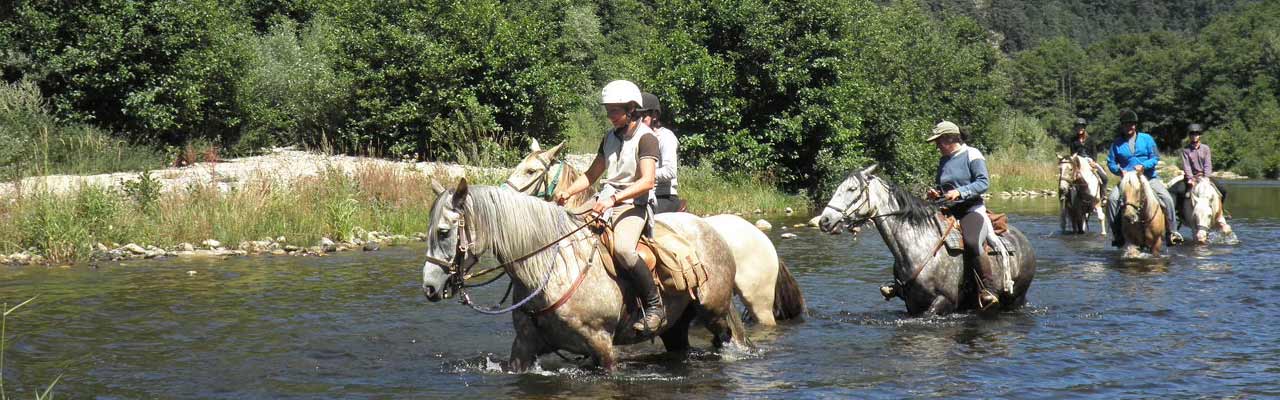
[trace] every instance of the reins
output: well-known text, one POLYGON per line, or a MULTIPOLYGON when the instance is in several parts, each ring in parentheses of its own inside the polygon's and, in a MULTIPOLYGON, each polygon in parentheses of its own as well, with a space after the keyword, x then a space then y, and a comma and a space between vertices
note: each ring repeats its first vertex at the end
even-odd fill
MULTIPOLYGON (((559 264, 558 260, 554 260, 541 284, 526 297, 506 308, 483 308, 476 305, 464 289, 487 285, 506 275, 505 269, 541 253, 582 230, 596 223, 600 218, 593 216, 582 224, 556 239, 526 254, 496 266, 485 269, 476 273, 470 273, 471 266, 463 268, 461 264, 468 256, 472 242, 469 224, 464 212, 460 226, 464 238, 458 243, 453 261, 447 262, 428 256, 426 261, 446 269, 450 274, 449 280, 458 287, 461 303, 467 305, 475 311, 483 314, 496 315, 508 313, 521 308, 543 292, 559 264), (500 269, 504 271, 484 283, 469 285, 465 283, 467 279, 489 273, 500 269)), ((577 279, 559 300, 536 312, 528 313, 534 316, 544 315, 563 305, 582 283, 591 266, 591 262, 596 256, 597 250, 594 245, 592 252, 588 259, 588 264, 580 273, 577 279)), ((568 210, 571 214, 579 216, 589 213, 590 209, 585 206, 580 209, 568 210)), ((514 286, 514 281, 508 287, 499 305, 509 297, 514 286)))

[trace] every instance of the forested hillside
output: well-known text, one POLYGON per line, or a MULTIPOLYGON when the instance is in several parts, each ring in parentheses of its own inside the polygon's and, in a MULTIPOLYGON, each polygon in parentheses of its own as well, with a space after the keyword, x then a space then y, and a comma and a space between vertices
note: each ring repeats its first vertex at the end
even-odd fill
POLYGON ((0 11, 0 73, 7 83, 0 98, 0 175, 18 175, 37 153, 48 163, 52 147, 77 148, 81 136, 105 133, 121 145, 162 149, 194 142, 211 143, 232 154, 248 154, 266 146, 301 145, 395 157, 506 162, 534 136, 545 143, 597 134, 603 118, 596 103, 600 86, 612 79, 629 79, 661 97, 682 140, 683 161, 773 177, 786 187, 817 193, 851 167, 875 159, 900 179, 927 180, 934 158, 923 134, 940 117, 961 123, 976 144, 991 152, 1015 143, 1048 154, 1042 138, 1063 133, 1065 123, 1078 114, 1094 120, 1099 131, 1111 125, 1119 108, 1135 107, 1166 147, 1174 146, 1186 121, 1206 122, 1224 165, 1274 175, 1280 108, 1277 103, 1278 4, 1239 6, 1249 1, 1009 2, 826 0, 776 1, 617 0, 453 1, 237 0, 52 2, 20 0, 0 11))

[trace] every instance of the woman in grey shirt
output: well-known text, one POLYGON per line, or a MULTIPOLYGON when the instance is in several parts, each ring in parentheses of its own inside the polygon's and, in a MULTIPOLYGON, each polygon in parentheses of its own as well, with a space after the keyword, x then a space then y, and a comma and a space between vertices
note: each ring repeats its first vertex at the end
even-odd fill
MULTIPOLYGON (((927 141, 933 142, 941 154, 936 181, 938 186, 928 191, 927 196, 933 200, 944 200, 949 203, 945 212, 959 220, 963 237, 965 265, 976 267, 985 287, 979 294, 979 305, 983 310, 998 303, 998 297, 986 288, 995 287, 994 272, 990 260, 984 255, 983 246, 985 240, 993 231, 982 196, 989 187, 989 178, 984 156, 980 151, 964 144, 958 126, 948 121, 942 121, 936 125, 927 141)), ((1013 288, 1008 283, 1005 288, 1013 288)))

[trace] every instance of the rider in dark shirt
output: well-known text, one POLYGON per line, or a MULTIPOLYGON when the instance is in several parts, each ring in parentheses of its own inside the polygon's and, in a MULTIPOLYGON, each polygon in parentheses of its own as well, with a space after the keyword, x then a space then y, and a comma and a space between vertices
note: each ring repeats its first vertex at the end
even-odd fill
POLYGON ((1108 174, 1096 161, 1096 149, 1094 143, 1088 140, 1089 135, 1086 129, 1087 124, 1087 120, 1083 118, 1077 118, 1074 128, 1076 137, 1071 143, 1071 150, 1072 154, 1082 156, 1089 159, 1090 163, 1097 171, 1098 176, 1101 178, 1101 183, 1104 188, 1108 184, 1108 174))

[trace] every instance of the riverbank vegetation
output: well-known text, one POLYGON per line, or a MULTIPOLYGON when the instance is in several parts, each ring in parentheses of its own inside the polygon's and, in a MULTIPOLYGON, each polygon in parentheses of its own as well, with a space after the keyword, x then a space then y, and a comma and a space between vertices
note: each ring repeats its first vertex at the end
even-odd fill
MULTIPOLYGON (((824 198, 847 171, 876 161, 893 180, 918 188, 932 178, 937 155, 922 139, 939 118, 959 123, 971 143, 989 155, 994 190, 1054 188, 1055 155, 1063 153, 1075 117, 1090 118, 1094 140, 1102 144, 1114 131, 1120 109, 1134 109, 1165 152, 1181 145, 1188 122, 1207 124, 1218 168, 1266 178, 1280 175, 1280 3, 1237 0, 1204 7, 1192 0, 1095 5, 1081 0, 1053 0, 1030 5, 1016 2, 826 0, 706 2, 683 0, 593 2, 570 0, 369 3, 346 0, 296 2, 195 0, 184 2, 17 2, 0 20, 0 180, 42 174, 138 171, 186 162, 251 155, 275 146, 297 146, 318 151, 506 167, 514 164, 529 137, 548 144, 567 140, 576 152, 593 152, 605 124, 595 96, 606 81, 628 78, 662 99, 668 122, 681 139, 682 191, 697 210, 734 211, 791 207, 824 198)), ((338 233, 324 219, 336 198, 308 200, 314 222, 299 215, 224 215, 192 209, 180 213, 178 201, 237 208, 257 189, 219 195, 188 190, 162 196, 161 222, 187 221, 184 228, 131 228, 150 218, 125 195, 87 187, 71 198, 27 197, 2 205, 5 220, 48 225, 2 233, 5 248, 40 247, 62 254, 83 254, 84 243, 61 249, 62 238, 121 238, 118 234, 72 221, 102 206, 128 215, 103 226, 163 242, 222 235, 227 239, 296 232, 306 238, 338 233), (243 223, 275 226, 237 228, 220 226, 243 223)), ((384 218, 410 218, 401 228, 413 230, 414 219, 393 207, 384 218)), ((379 210, 355 219, 379 230, 379 210)))

